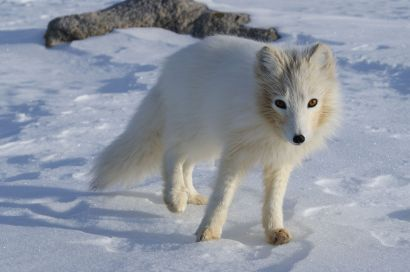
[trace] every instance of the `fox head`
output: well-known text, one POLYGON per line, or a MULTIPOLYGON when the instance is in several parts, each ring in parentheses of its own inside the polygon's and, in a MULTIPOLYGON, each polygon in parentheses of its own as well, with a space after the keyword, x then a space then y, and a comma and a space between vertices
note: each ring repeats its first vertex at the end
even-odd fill
POLYGON ((300 145, 311 140, 314 136, 324 135, 331 130, 330 126, 336 124, 338 108, 338 85, 335 67, 335 61, 331 50, 328 46, 319 43, 304 49, 284 49, 265 46, 258 52, 255 72, 258 85, 258 100, 260 111, 273 128, 277 136, 294 145, 300 145))

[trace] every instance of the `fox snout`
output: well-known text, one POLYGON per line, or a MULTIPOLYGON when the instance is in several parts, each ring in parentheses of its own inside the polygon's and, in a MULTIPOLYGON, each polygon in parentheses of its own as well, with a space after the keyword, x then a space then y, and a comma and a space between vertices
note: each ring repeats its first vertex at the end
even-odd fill
POLYGON ((302 114, 291 112, 287 114, 291 115, 287 121, 284 125, 283 130, 285 138, 290 144, 296 145, 300 145, 308 141, 311 129, 309 125, 310 121, 308 117, 308 113, 304 112, 302 114))
POLYGON ((304 131, 307 133, 303 133, 303 130, 294 130, 286 129, 284 135, 284 137, 288 143, 295 145, 301 145, 306 142, 308 142, 308 135, 309 135, 308 131, 304 131))

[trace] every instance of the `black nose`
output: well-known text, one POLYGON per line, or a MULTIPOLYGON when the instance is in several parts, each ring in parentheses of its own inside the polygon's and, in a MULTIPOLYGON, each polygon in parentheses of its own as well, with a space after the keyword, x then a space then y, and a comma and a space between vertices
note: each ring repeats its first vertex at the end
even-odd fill
POLYGON ((296 144, 300 144, 304 142, 305 141, 305 137, 302 135, 295 135, 293 139, 293 142, 296 144))

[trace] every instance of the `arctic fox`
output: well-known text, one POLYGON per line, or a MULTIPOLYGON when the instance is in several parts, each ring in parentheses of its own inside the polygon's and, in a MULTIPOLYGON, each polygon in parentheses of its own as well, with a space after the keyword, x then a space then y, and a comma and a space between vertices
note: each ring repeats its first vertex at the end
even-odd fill
POLYGON ((219 239, 227 216, 227 211, 239 182, 250 167, 258 163, 263 164, 265 190, 263 209, 263 225, 268 242, 277 245, 287 243, 291 238, 283 223, 282 205, 290 171, 308 154, 321 146, 332 133, 338 122, 339 102, 339 93, 333 54, 329 47, 319 43, 303 49, 281 49, 264 43, 228 36, 214 36, 187 47, 172 55, 166 62, 157 83, 144 99, 125 131, 103 151, 96 161, 93 171, 92 189, 103 189, 114 184, 134 182, 162 168, 164 182, 163 199, 171 212, 183 212, 188 204, 207 204, 207 198, 197 192, 192 181, 192 174, 195 163, 202 160, 220 159, 218 176, 204 216, 196 232, 197 241, 219 239))

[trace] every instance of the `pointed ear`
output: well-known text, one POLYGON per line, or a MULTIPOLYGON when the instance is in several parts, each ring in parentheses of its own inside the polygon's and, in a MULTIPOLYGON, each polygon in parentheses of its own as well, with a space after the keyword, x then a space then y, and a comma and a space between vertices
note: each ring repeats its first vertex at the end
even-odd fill
POLYGON ((335 74, 335 61, 331 48, 325 44, 317 43, 308 49, 308 60, 311 64, 316 65, 321 69, 321 70, 326 71, 330 74, 335 74))
POLYGON ((281 49, 271 47, 267 46, 264 46, 257 54, 257 68, 261 74, 265 74, 277 75, 281 71, 281 67, 284 67, 285 59, 285 57, 281 49))

